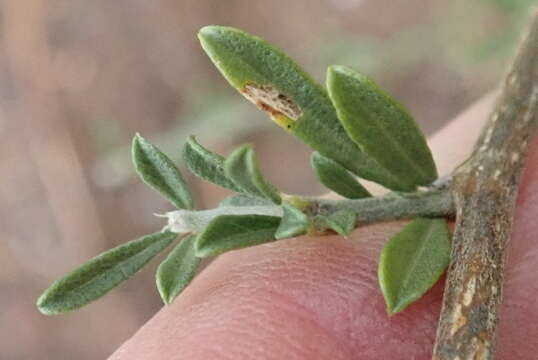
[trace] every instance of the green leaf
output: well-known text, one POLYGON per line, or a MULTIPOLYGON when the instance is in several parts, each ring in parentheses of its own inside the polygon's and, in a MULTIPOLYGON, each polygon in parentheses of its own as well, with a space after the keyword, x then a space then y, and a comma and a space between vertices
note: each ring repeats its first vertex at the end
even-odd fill
POLYGON ((392 315, 403 310, 410 304, 417 300, 436 283, 448 265, 450 257, 450 234, 445 219, 434 219, 418 218, 413 221, 400 232, 391 238, 385 246, 381 253, 378 272, 378 276, 382 292, 386 301, 388 313, 392 315))
POLYGON ((398 103, 381 89, 371 80, 364 75, 344 66, 332 66, 328 68, 327 79, 327 85, 331 99, 337 111, 338 116, 349 136, 369 155, 406 185, 408 190, 412 190, 420 185, 430 185, 437 177, 437 173, 433 158, 424 136, 410 114, 398 103))
POLYGON ((357 222, 358 215, 354 210, 350 209, 343 209, 330 214, 329 216, 323 217, 323 221, 324 221, 327 227, 333 230, 339 234, 345 237, 349 235, 353 230, 357 222))
POLYGON ((250 195, 267 198, 278 204, 281 202, 280 196, 274 187, 264 179, 258 167, 254 151, 249 145, 244 145, 235 150, 229 155, 224 164, 224 168, 227 176, 246 193, 250 195))
POLYGON ((355 174, 368 180, 374 181, 394 190, 407 190, 405 186, 401 186, 396 178, 361 150, 348 136, 338 119, 334 108, 325 90, 321 87, 283 52, 274 48, 262 39, 230 27, 216 26, 206 26, 200 30, 199 37, 203 48, 216 66, 233 87, 264 111, 278 124, 326 157, 333 159, 355 174))
POLYGON ((274 206, 273 202, 267 199, 243 194, 238 194, 227 197, 219 203, 218 207, 233 206, 239 207, 246 206, 274 206))
POLYGON ((361 185, 350 172, 336 162, 314 151, 311 158, 311 165, 321 183, 329 189, 342 196, 351 199, 355 199, 369 197, 370 193, 361 185))
POLYGON ((170 253, 167 257, 160 265, 156 274, 156 283, 160 294, 165 304, 169 304, 184 290, 194 277, 197 269, 200 262, 200 258, 196 257, 194 247, 196 235, 189 235, 178 244, 170 253))
POLYGON ((148 263, 151 259, 165 248, 176 238, 177 234, 169 231, 151 234, 126 243, 105 252, 90 260, 61 279, 53 283, 40 297, 37 302, 37 307, 43 314, 50 315, 58 314, 79 308, 97 299, 130 277, 148 263))
POLYGON ((275 240, 275 232, 278 227, 280 221, 279 217, 260 215, 221 215, 216 218, 208 225, 204 231, 199 234, 195 245, 196 251, 196 256, 202 257, 214 256, 229 251, 270 242, 275 240))
POLYGON ((197 142, 195 138, 191 135, 188 139, 184 149, 184 159, 189 169, 197 176, 205 180, 236 192, 240 192, 241 190, 234 182, 229 179, 224 170, 224 157, 221 156, 206 149, 197 142))
POLYGON ((311 222, 306 215, 299 209, 288 202, 283 202, 282 206, 283 208, 283 216, 281 220, 275 235, 275 239, 280 239, 289 238, 297 236, 306 234, 311 226, 311 222))
POLYGON ((182 209, 192 209, 193 203, 191 194, 180 172, 171 160, 156 147, 137 134, 133 139, 132 150, 132 155, 135 168, 138 174, 140 175, 144 182, 167 198, 175 207, 182 209))

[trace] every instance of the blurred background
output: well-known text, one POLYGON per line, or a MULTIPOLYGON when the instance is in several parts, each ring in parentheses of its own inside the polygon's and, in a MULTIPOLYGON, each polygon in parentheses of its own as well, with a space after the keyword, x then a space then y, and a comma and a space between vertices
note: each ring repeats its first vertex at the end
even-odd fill
MULTIPOLYGON (((186 0, 24 0, 2 0, 0 4, 0 160, 1 165, 0 190, 0 360, 55 359, 103 359, 132 334, 162 306, 154 285, 154 273, 158 260, 104 298, 78 312, 56 317, 40 316, 34 305, 39 294, 56 278, 103 250, 163 227, 163 221, 151 214, 170 210, 169 204, 134 177, 128 149, 133 135, 138 131, 178 161, 186 135, 196 134, 201 143, 224 154, 239 143, 254 142, 263 169, 270 180, 288 193, 311 194, 323 192, 308 166, 310 150, 285 133, 227 85, 203 53, 196 39, 197 29, 208 24, 232 25, 264 37, 283 49, 322 82, 327 65, 334 63, 347 64, 370 75, 410 109, 424 130, 430 135, 464 108, 497 85, 512 54, 532 0, 296 0, 292 1, 186 0)), ((222 190, 189 177, 199 207, 210 207, 226 195, 222 190)))

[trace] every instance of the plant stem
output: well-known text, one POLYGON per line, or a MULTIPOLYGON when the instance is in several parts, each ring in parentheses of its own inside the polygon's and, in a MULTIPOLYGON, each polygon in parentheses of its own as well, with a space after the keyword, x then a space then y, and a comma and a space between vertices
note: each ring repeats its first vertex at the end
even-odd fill
POLYGON ((413 218, 418 216, 427 217, 450 217, 454 216, 455 212, 454 204, 449 189, 435 189, 412 193, 405 194, 401 193, 390 193, 384 196, 367 198, 352 200, 337 200, 311 199, 310 211, 315 215, 327 215, 336 211, 347 208, 356 211, 358 216, 358 226, 378 222, 413 218))
MULTIPOLYGON (((358 213, 357 226, 378 222, 413 218, 418 216, 431 217, 450 217, 456 214, 451 194, 448 188, 442 189, 431 189, 410 194, 391 193, 383 196, 351 200, 332 200, 313 198, 288 197, 303 204, 302 208, 309 217, 313 218, 320 215, 328 215, 341 209, 351 209, 358 213)), ((166 213, 164 216, 168 218, 167 229, 179 233, 197 232, 202 230, 215 218, 221 215, 257 215, 282 216, 282 207, 277 205, 269 205, 267 206, 227 206, 206 210, 178 210, 166 213)), ((319 229, 319 235, 323 234, 325 229, 319 229)))
POLYGON ((530 27, 504 83, 502 94, 480 138, 470 159, 458 168, 453 175, 452 191, 457 211, 457 221, 453 241, 452 256, 447 278, 442 309, 433 356, 434 360, 495 359, 495 339, 503 290, 503 281, 506 253, 509 243, 516 197, 524 163, 530 144, 537 129, 538 115, 538 12, 534 12, 530 27))

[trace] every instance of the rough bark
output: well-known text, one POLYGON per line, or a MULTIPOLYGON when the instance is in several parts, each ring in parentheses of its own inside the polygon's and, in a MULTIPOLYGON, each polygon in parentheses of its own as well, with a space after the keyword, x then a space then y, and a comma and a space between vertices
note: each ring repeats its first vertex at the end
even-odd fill
POLYGON ((457 211, 457 221, 453 241, 452 258, 448 273, 442 309, 433 356, 434 360, 495 359, 495 339, 503 290, 503 277, 507 250, 509 245, 513 215, 518 188, 526 156, 533 137, 537 129, 538 115, 538 12, 534 12, 528 30, 512 66, 503 84, 502 93, 477 144, 470 159, 458 168, 454 174, 452 190, 457 211))

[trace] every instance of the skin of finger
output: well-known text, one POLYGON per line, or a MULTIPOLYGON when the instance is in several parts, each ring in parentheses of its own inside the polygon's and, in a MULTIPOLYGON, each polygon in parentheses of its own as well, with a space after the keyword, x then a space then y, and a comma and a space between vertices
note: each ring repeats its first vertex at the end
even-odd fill
MULTIPOLYGON (((399 359, 430 359, 441 301, 442 284, 438 284, 418 302, 394 317, 387 317, 376 277, 378 255, 383 242, 402 227, 401 222, 366 227, 356 230, 349 239, 337 237, 310 238, 304 237, 229 253, 220 257, 199 275, 182 295, 170 306, 163 309, 113 355, 111 359, 399 359)), ((519 201, 513 239, 513 248, 509 261, 499 340, 499 359, 532 359, 538 349, 536 344, 538 312, 536 298, 538 287, 532 276, 538 271, 538 254, 533 235, 538 188, 538 151, 534 151, 529 159, 519 201)), ((443 164, 448 170, 466 157, 470 149, 469 143, 447 147, 446 137, 457 137, 475 127, 480 129, 491 106, 491 99, 485 99, 433 138, 434 153, 451 151, 450 163, 443 164)))

